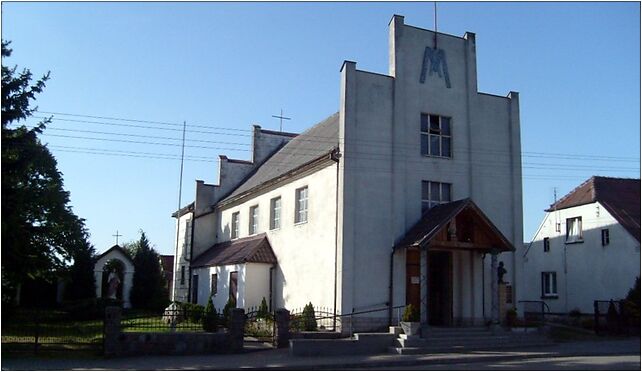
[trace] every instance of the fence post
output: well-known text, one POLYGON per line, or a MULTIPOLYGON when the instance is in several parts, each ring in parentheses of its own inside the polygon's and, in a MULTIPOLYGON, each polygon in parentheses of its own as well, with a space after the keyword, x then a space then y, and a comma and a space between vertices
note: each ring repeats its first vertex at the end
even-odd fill
POLYGON ((244 309, 238 308, 232 308, 231 311, 230 322, 228 330, 229 330, 230 344, 230 350, 233 352, 239 352, 243 351, 244 341, 245 312, 244 309))
POLYGON ((289 333, 290 312, 284 308, 280 308, 275 311, 275 318, 274 320, 276 328, 274 334, 275 339, 273 344, 275 348, 289 347, 290 331, 289 333))
POLYGON ((35 339, 34 350, 34 354, 38 354, 39 347, 39 343, 40 323, 40 310, 36 310, 35 323, 35 339))
POLYGON ((110 306, 105 308, 104 331, 104 356, 109 357, 118 355, 121 352, 119 338, 121 330, 121 308, 116 306, 110 306))

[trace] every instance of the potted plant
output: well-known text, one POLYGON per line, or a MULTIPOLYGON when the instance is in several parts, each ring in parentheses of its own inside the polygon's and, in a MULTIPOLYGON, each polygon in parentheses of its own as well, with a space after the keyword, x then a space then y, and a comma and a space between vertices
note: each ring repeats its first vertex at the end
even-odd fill
POLYGON ((420 317, 419 310, 410 303, 405 309, 400 325, 405 334, 410 336, 419 334, 420 324, 420 317))

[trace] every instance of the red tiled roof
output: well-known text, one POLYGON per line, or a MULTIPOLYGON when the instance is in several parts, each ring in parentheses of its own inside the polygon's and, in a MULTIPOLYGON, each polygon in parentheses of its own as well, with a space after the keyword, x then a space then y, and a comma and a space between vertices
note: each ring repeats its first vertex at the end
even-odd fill
POLYGON ((618 222, 635 238, 640 242, 640 179, 630 179, 593 176, 555 203, 551 205, 547 212, 593 203, 599 201, 618 222))
POLYGON ((277 263, 276 258, 265 233, 258 235, 221 243, 214 245, 193 260, 191 267, 216 266, 250 262, 265 263, 277 263))

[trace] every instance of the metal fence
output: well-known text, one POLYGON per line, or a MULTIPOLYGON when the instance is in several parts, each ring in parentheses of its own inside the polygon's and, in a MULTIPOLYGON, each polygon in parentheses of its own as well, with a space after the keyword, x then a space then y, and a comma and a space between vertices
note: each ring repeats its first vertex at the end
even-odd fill
POLYGON ((244 331, 245 336, 256 338, 259 341, 272 343, 275 332, 274 314, 266 310, 259 307, 251 307, 246 309, 245 310, 245 319, 246 319, 244 331))
POLYGON ((550 313, 550 309, 547 304, 543 301, 539 301, 537 300, 533 301, 527 300, 517 302, 523 305, 524 315, 524 321, 528 323, 537 323, 546 321, 546 315, 550 313))
POLYGON ((35 353, 65 351, 72 351, 96 353, 102 353, 103 347, 104 323, 102 318, 91 320, 76 320, 67 312, 55 310, 33 309, 20 309, 10 316, 3 317, 1 334, 2 352, 35 353))
POLYGON ((341 328, 341 315, 335 313, 333 309, 326 307, 318 307, 314 306, 310 308, 297 308, 290 310, 290 332, 315 331, 329 331, 333 332, 341 328))
POLYGON ((611 300, 607 301, 601 300, 594 300, 594 328, 596 333, 600 335, 606 335, 610 334, 617 335, 640 335, 640 309, 639 305, 633 303, 625 300, 611 300))
POLYGON ((205 311, 202 307, 193 306, 187 307, 179 306, 174 308, 168 308, 161 312, 133 312, 125 313, 121 321, 121 328, 122 332, 202 332, 206 331, 215 332, 218 328, 226 326, 225 322, 221 315, 217 312, 217 316, 208 325, 208 317, 205 311))

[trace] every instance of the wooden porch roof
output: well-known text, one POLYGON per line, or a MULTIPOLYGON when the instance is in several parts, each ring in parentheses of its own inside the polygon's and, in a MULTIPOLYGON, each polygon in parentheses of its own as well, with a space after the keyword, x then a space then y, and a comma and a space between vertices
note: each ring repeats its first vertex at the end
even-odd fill
POLYGON ((423 248, 427 247, 443 249, 451 249, 474 250, 488 252, 494 249, 501 251, 514 251, 515 249, 511 242, 506 238, 492 222, 470 198, 439 205, 432 208, 425 212, 421 219, 412 227, 395 247, 395 249, 414 247, 423 248))

